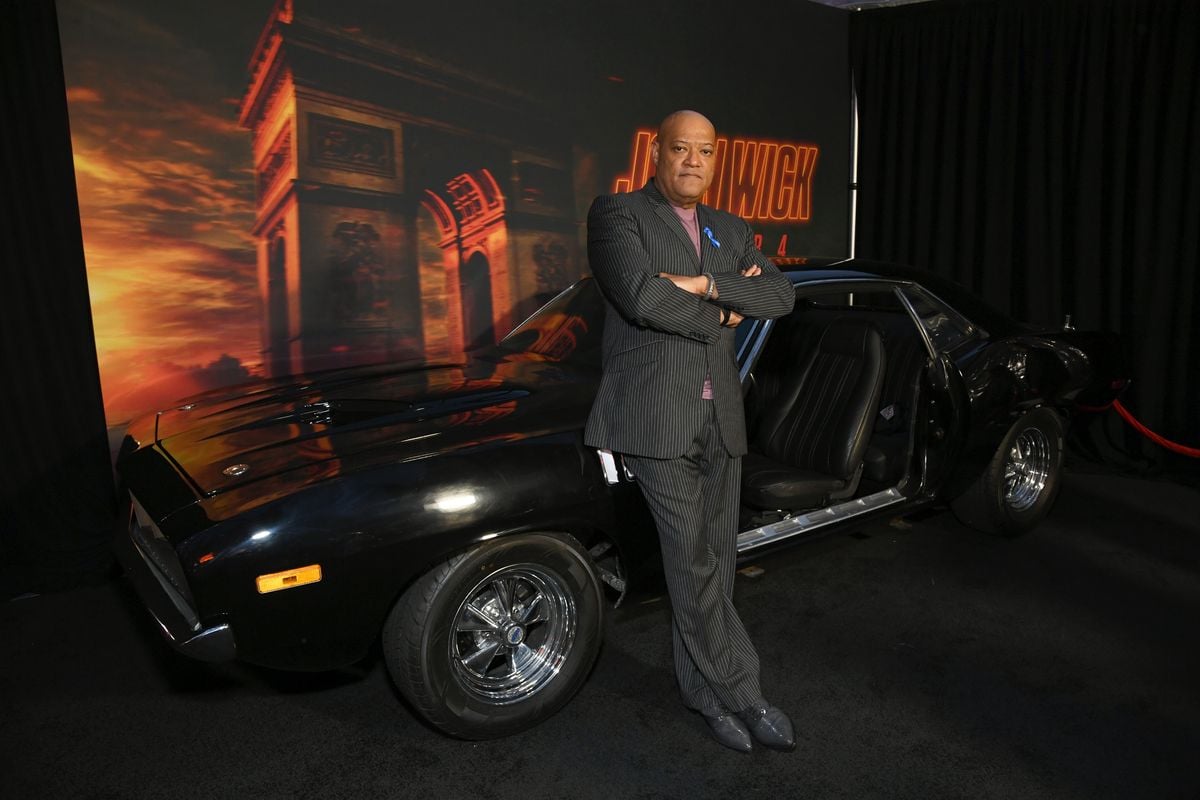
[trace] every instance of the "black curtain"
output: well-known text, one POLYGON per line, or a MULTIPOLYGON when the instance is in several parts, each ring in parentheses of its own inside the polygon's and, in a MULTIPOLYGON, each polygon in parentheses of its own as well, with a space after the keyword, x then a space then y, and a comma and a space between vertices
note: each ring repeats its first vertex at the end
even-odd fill
POLYGON ((0 597, 65 588, 107 575, 114 494, 87 287, 71 151, 63 73, 54 6, 49 0, 3 0, 0 13, 0 116, 4 121, 0 150, 3 181, 3 229, 0 233, 0 297, 0 373, 3 383, 4 441, 0 482, 0 597))
MULTIPOLYGON (((851 26, 851 55, 860 121, 858 256, 907 262, 955 279, 1021 319, 1058 324, 1068 312, 1078 328, 1107 328, 1123 335, 1134 383, 1123 400, 1140 419, 1169 438, 1200 447, 1199 325, 1195 318, 1200 306, 1200 4, 1196 0, 940 0, 854 14, 851 26)), ((1120 446, 1154 466, 1191 466, 1194 462, 1171 456, 1111 420, 1103 428, 1120 434, 1120 446)))

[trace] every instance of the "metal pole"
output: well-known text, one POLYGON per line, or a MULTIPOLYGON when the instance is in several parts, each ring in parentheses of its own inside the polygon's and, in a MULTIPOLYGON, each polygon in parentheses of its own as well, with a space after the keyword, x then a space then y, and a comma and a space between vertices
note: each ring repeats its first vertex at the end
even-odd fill
POLYGON ((858 188, 859 123, 857 97, 853 69, 850 74, 851 114, 850 124, 851 140, 851 157, 849 191, 849 257, 854 259, 856 252, 856 235, 858 188))

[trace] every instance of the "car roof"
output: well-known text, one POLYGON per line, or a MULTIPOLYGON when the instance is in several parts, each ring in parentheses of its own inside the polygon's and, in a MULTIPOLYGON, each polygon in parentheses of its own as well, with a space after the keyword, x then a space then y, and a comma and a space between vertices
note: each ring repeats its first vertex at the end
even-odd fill
POLYGON ((834 279, 849 280, 914 280, 922 283, 931 276, 930 272, 899 264, 889 262, 847 258, 826 258, 779 257, 772 259, 782 272, 788 275, 795 285, 834 279))
POLYGON ((1019 324, 985 300, 956 282, 926 270, 889 262, 847 258, 819 258, 784 257, 772 259, 796 287, 830 281, 852 281, 871 280, 915 282, 934 294, 976 323, 994 331, 1010 331, 1019 324))

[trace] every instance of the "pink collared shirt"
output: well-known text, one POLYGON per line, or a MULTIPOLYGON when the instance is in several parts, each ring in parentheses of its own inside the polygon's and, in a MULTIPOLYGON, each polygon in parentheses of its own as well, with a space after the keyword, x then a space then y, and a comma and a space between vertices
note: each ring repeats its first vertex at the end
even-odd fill
MULTIPOLYGON (((697 215, 695 207, 687 209, 670 204, 672 208, 692 242, 699 259, 701 255, 700 234, 697 215)), ((713 399, 711 376, 706 374, 702 389, 701 398, 708 400, 713 399)))

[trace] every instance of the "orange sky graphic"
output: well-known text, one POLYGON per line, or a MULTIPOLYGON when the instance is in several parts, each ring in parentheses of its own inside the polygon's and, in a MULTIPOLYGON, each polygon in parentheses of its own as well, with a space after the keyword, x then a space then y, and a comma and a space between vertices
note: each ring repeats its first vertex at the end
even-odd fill
MULTIPOLYGON (((237 101, 245 80, 223 63, 231 58, 243 68, 250 49, 234 36, 217 52, 207 51, 169 27, 139 14, 134 4, 62 0, 59 12, 77 186, 98 358, 108 422, 116 425, 140 412, 168 406, 186 395, 249 378, 261 372, 260 323, 254 244, 249 232, 255 218, 250 134, 236 125, 237 101)), ((250 23, 240 38, 252 40, 258 30, 250 23)))

